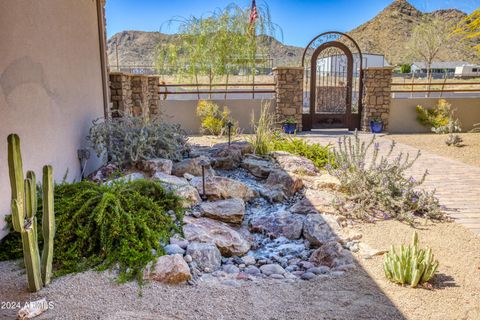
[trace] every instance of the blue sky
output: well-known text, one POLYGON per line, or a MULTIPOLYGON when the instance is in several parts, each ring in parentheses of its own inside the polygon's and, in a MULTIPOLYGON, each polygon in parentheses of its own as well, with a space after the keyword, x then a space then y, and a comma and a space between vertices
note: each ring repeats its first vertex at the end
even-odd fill
MULTIPOLYGON (((266 2, 270 9, 273 21, 279 25, 283 31, 283 43, 304 47, 315 35, 329 30, 343 31, 349 31, 372 18, 385 7, 389 5, 393 0, 257 0, 258 6, 266 2)), ((222 8, 233 2, 243 7, 249 7, 252 0, 115 0, 108 0, 106 6, 108 38, 119 31, 128 30, 159 31, 163 23, 176 16, 202 16, 217 8, 222 8)), ((410 3, 422 11, 430 11, 448 8, 456 8, 469 13, 480 6, 480 0, 411 0, 410 3)), ((174 33, 175 29, 168 29, 164 26, 161 31, 167 33, 174 33)))

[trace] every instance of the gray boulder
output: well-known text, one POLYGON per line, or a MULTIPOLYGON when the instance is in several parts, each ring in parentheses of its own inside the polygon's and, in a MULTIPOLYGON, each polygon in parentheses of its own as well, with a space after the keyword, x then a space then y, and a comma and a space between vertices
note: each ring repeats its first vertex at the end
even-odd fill
POLYGON ((338 230, 339 226, 335 229, 334 229, 329 225, 334 223, 338 225, 334 219, 330 219, 326 216, 318 214, 309 214, 306 218, 304 223, 303 234, 304 238, 308 240, 313 248, 317 248, 330 241, 335 240, 338 238, 335 231, 338 230), (327 219, 330 220, 330 224, 327 223, 327 219))
POLYGON ((293 240, 294 239, 299 239, 302 233, 304 222, 303 223, 304 217, 298 215, 294 215, 286 211, 273 212, 275 213, 262 216, 258 216, 251 219, 249 225, 251 231, 256 232, 262 233, 268 236, 276 238, 283 237, 293 240))
POLYGON ((229 199, 225 200, 221 200, 213 202, 203 202, 200 206, 200 210, 203 216, 216 220, 228 223, 235 224, 241 224, 245 213, 245 202, 241 199, 229 199))
POLYGON ((179 162, 173 163, 172 174, 179 177, 183 177, 186 173, 190 174, 194 176, 202 176, 202 164, 205 165, 205 175, 211 176, 216 174, 215 173, 210 164, 211 160, 204 156, 199 156, 201 157, 191 158, 185 159, 179 162))
POLYGON ((190 256, 199 269, 206 271, 213 271, 218 269, 221 265, 221 254, 217 247, 212 243, 201 243, 193 242, 188 245, 186 253, 190 256))
POLYGON ((262 266, 261 265, 260 270, 264 275, 270 276, 274 274, 283 275, 287 272, 279 265, 277 264, 267 264, 262 266))
POLYGON ((199 194, 196 188, 192 187, 189 183, 185 178, 181 178, 160 172, 156 172, 153 176, 152 179, 159 181, 166 189, 172 191, 179 196, 183 198, 182 203, 183 207, 188 208, 196 205, 200 203, 201 199, 199 194))
POLYGON ((142 160, 137 163, 137 167, 151 176, 157 172, 166 173, 164 174, 170 175, 172 171, 172 167, 173 165, 172 160, 159 158, 159 159, 142 160))
MULTIPOLYGON (((256 194, 252 189, 245 184, 239 181, 225 177, 215 176, 206 177, 205 186, 205 191, 206 195, 209 200, 218 200, 234 198, 243 199, 241 200, 247 201, 251 200, 256 194)), ((191 185, 197 189, 200 194, 204 193, 203 192, 203 183, 201 177, 194 177, 190 182, 191 185)))

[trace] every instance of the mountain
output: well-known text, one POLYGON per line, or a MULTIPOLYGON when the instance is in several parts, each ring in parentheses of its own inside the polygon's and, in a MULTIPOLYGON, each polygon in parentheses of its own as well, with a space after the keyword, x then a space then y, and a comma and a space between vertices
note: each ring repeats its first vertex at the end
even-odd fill
MULTIPOLYGON (((438 18, 455 24, 465 17, 465 13, 455 9, 438 10, 430 13, 424 13, 418 10, 405 0, 396 0, 374 18, 351 31, 349 33, 359 44, 364 53, 379 53, 385 55, 387 61, 391 64, 407 63, 411 62, 406 45, 415 27, 424 19, 438 18)), ((168 43, 174 41, 176 35, 170 35, 157 32, 131 31, 123 31, 112 36, 107 42, 109 65, 116 66, 118 54, 118 65, 123 66, 149 66, 154 65, 155 57, 155 48, 159 42, 168 43)), ((284 65, 300 65, 304 48, 286 45, 271 37, 263 36, 259 42, 261 46, 266 46, 273 61, 273 66, 284 65)), ((479 62, 478 56, 471 49, 471 44, 459 44, 456 40, 439 52, 438 61, 458 61, 479 62)))

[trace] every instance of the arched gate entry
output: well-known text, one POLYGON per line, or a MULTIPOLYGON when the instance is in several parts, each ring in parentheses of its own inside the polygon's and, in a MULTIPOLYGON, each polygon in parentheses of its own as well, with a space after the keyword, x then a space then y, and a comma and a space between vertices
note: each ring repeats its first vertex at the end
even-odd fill
POLYGON ((303 53, 302 64, 305 73, 304 78, 303 109, 302 124, 303 130, 307 130, 327 128, 346 128, 350 130, 359 129, 362 109, 362 69, 363 59, 361 51, 357 43, 349 36, 340 32, 327 32, 319 35, 310 42, 303 53))

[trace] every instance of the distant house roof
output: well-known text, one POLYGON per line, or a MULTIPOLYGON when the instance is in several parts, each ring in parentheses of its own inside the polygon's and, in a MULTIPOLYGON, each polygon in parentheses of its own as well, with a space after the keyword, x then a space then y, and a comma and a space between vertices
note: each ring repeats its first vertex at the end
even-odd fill
MULTIPOLYGON (((445 62, 433 62, 431 66, 432 69, 453 69, 457 67, 467 65, 471 65, 471 63, 463 61, 449 61, 445 62)), ((414 62, 411 67, 415 67, 419 69, 426 69, 427 67, 426 63, 424 62, 414 62)))

